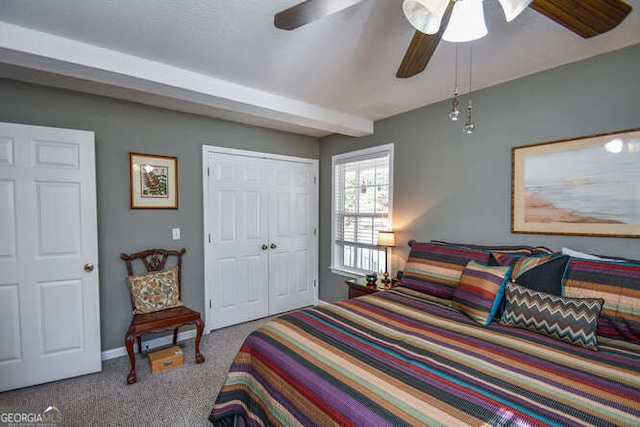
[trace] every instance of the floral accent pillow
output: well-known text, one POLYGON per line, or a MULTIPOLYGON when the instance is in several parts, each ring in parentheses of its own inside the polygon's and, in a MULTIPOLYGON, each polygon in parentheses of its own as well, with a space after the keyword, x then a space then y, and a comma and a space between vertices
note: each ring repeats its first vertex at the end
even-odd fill
POLYGON ((178 266, 166 270, 155 272, 140 276, 127 276, 127 282, 135 308, 132 314, 144 314, 171 308, 178 307, 183 305, 180 299, 178 284, 178 266))

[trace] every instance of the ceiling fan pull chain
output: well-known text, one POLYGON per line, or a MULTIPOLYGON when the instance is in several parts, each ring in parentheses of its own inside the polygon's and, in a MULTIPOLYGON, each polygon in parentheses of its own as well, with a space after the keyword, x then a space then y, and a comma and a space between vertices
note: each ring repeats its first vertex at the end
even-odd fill
POLYGON ((472 87, 472 71, 473 49, 473 44, 470 44, 470 49, 469 72, 469 95, 468 108, 467 106, 468 112, 468 119, 463 128, 464 133, 469 135, 473 133, 475 129, 475 125, 472 121, 472 112, 473 108, 471 95, 472 87))
POLYGON ((459 119, 460 114, 459 107, 460 101, 458 97, 458 46, 456 43, 455 52, 455 76, 454 97, 452 103, 452 109, 449 115, 450 120, 455 121, 459 119))

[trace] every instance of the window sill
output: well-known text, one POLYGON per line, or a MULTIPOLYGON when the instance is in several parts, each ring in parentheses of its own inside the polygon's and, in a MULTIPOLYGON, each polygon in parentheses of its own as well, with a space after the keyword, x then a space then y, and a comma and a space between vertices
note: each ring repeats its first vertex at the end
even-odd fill
POLYGON ((351 278, 360 278, 365 276, 369 273, 368 272, 355 270, 351 270, 342 268, 334 267, 329 267, 332 273, 343 276, 351 278))

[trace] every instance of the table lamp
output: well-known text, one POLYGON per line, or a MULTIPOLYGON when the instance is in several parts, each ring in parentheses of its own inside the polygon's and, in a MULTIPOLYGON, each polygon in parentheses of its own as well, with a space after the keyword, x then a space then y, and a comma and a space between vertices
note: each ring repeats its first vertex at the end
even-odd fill
POLYGON ((382 283, 388 284, 390 282, 388 268, 388 247, 395 247, 395 235, 393 231, 379 231, 378 236, 377 245, 385 248, 385 271, 383 274, 383 278, 382 283))

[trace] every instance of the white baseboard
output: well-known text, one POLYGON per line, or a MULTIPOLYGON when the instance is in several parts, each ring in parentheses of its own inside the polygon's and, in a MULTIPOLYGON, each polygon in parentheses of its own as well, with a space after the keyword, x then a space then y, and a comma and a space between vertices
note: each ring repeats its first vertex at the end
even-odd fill
MULTIPOLYGON (((152 349, 170 344, 173 338, 173 333, 165 336, 157 338, 142 341, 142 348, 144 352, 147 349, 152 349)), ((102 351, 101 355, 102 361, 103 361, 127 355, 126 347, 123 347, 102 351)), ((192 329, 183 332, 179 332, 177 339, 179 342, 196 337, 196 329, 192 329)), ((134 351, 137 351, 137 341, 134 345, 134 351)))
MULTIPOLYGON (((143 351, 152 349, 170 344, 172 341, 172 334, 168 334, 168 335, 161 337, 142 341, 142 345, 143 351)), ((108 350, 102 351, 101 355, 102 361, 124 356, 128 355, 124 346, 108 350)), ((179 332, 178 337, 178 341, 184 341, 188 339, 195 338, 196 334, 196 329, 191 329, 183 332, 179 332)), ((328 302, 322 300, 318 300, 317 303, 318 306, 329 304, 328 302)), ((137 342, 134 345, 134 351, 137 351, 137 342)), ((206 327, 204 334, 209 332, 206 327)))

